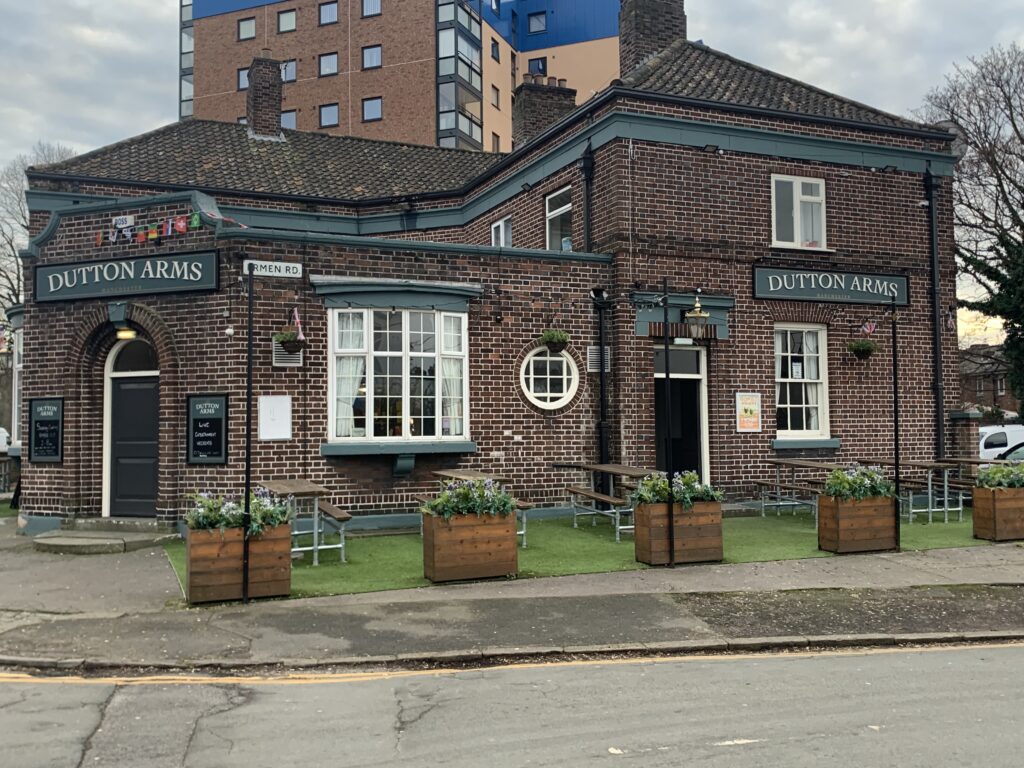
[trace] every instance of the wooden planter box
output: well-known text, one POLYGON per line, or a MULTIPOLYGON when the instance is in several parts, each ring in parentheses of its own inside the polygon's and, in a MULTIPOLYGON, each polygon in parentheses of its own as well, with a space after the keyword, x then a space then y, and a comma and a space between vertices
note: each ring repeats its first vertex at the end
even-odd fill
POLYGON ((820 550, 837 553, 891 551, 897 548, 897 523, 895 499, 884 497, 875 497, 859 500, 839 500, 834 497, 821 495, 818 499, 818 544, 820 550))
POLYGON ((974 487, 973 492, 973 534, 975 538, 996 541, 1024 540, 1024 488, 992 488, 974 487))
POLYGON ((424 577, 433 582, 439 582, 509 576, 518 574, 518 552, 515 515, 503 516, 454 516, 448 521, 442 517, 424 513, 423 524, 423 547, 424 577))
MULTIPOLYGON (((223 530, 189 530, 187 537, 187 597, 189 604, 242 599, 243 549, 242 528, 223 530)), ((253 598, 289 596, 291 581, 291 533, 289 524, 283 524, 265 531, 261 536, 250 539, 249 556, 249 596, 253 598)))
MULTIPOLYGON (((696 502, 692 509, 686 509, 681 505, 675 504, 674 546, 676 563, 720 562, 723 558, 722 525, 721 503, 717 502, 696 502)), ((634 513, 635 523, 634 538, 636 561, 652 565, 664 565, 669 563, 669 505, 665 504, 637 505, 634 513)))

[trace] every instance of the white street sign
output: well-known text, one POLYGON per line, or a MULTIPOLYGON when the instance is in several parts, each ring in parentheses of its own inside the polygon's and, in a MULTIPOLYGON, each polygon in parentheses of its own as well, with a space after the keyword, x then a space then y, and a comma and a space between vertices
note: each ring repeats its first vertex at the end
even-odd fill
POLYGON ((254 265, 254 276, 259 277, 273 277, 295 279, 303 277, 303 265, 298 263, 270 261, 248 260, 243 261, 243 275, 249 275, 249 264, 254 265))

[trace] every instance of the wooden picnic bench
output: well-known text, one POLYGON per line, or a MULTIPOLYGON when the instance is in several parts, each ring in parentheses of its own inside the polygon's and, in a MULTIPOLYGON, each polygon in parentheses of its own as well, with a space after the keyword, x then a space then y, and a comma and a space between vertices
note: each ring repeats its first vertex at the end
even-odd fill
POLYGON ((631 524, 623 524, 622 516, 632 516, 633 510, 629 500, 601 493, 592 489, 576 486, 569 486, 567 490, 573 512, 573 527, 578 528, 577 517, 591 517, 594 526, 598 516, 608 517, 614 523, 616 543, 621 541, 621 532, 633 532, 635 527, 631 524), (598 504, 606 505, 609 509, 600 509, 598 504))

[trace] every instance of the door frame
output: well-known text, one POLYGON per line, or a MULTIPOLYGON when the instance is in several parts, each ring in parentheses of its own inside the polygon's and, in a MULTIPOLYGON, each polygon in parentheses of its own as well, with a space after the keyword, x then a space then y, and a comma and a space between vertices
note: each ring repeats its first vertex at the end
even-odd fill
MULTIPOLYGON (((113 366, 120 351, 126 346, 134 341, 142 341, 153 346, 148 340, 138 338, 130 340, 118 340, 107 355, 104 367, 103 422, 102 477, 101 515, 105 518, 110 517, 110 496, 112 475, 111 462, 112 403, 113 379, 132 378, 149 378, 156 377, 159 381, 160 371, 138 371, 118 373, 113 372, 113 366)), ((157 391, 159 400, 159 382, 157 391)), ((159 447, 159 433, 157 437, 159 447)))
MULTIPOLYGON (((707 353, 707 349, 698 345, 675 347, 674 348, 698 352, 699 374, 677 373, 670 373, 670 379, 687 379, 700 381, 699 387, 701 430, 701 482, 710 483, 710 461, 709 438, 710 433, 708 417, 707 353)), ((654 372, 655 387, 665 378, 665 374, 654 372)), ((670 364, 667 360, 666 365, 670 370, 670 364)), ((656 410, 654 416, 656 421, 657 415, 656 410)))

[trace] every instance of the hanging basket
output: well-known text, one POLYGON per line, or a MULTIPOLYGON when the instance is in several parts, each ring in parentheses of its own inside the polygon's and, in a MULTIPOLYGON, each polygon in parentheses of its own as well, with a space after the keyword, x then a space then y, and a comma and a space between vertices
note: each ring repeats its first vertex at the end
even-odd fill
POLYGON ((855 358, 859 360, 867 360, 874 354, 877 349, 877 344, 871 341, 855 341, 848 344, 848 349, 855 358))
POLYGON ((295 354, 302 351, 306 346, 306 340, 298 338, 298 328, 295 326, 284 326, 278 334, 275 334, 275 339, 286 353, 291 354, 295 354))
POLYGON ((550 352, 554 354, 559 354, 565 351, 568 345, 568 342, 561 342, 551 341, 545 343, 550 352))

